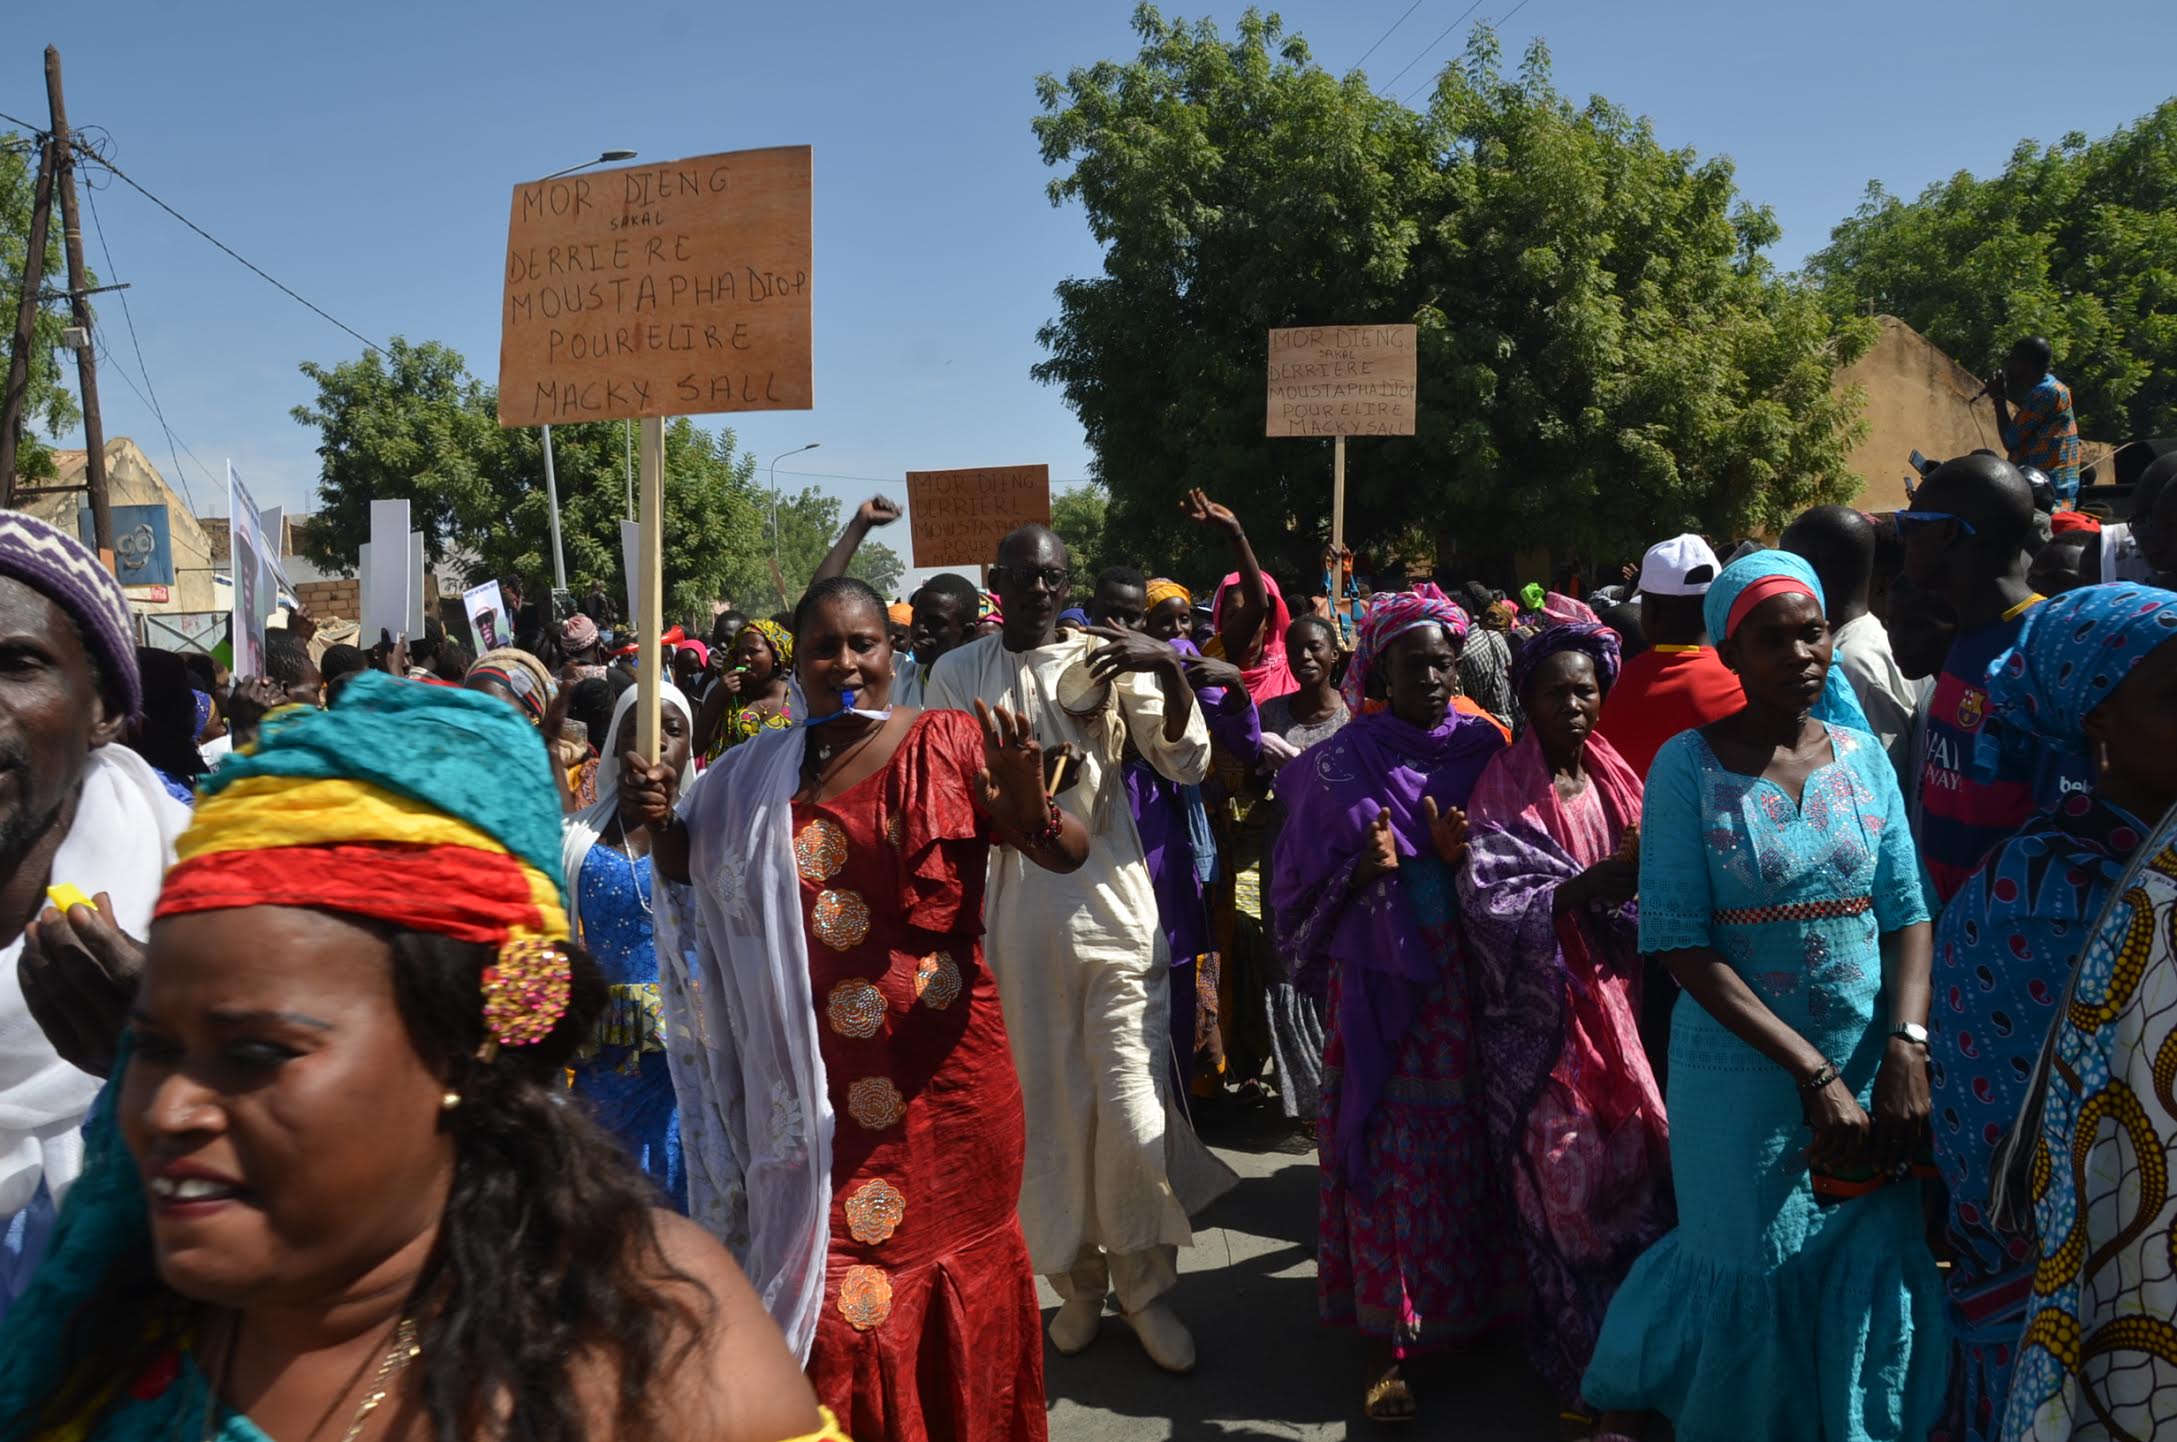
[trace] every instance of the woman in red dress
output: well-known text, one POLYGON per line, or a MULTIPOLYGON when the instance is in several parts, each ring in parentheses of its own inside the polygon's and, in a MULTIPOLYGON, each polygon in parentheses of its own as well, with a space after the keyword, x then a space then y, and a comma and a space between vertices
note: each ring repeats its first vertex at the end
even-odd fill
POLYGON ((1018 716, 889 708, 892 667, 885 606, 868 586, 844 577, 812 588, 797 614, 794 643, 806 723, 738 746, 701 777, 673 812, 672 774, 631 762, 627 784, 641 792, 660 874, 687 884, 660 909, 661 969, 689 1155, 691 1210, 734 1247, 840 1424, 862 1442, 967 1439, 1008 1442, 1046 1437, 1039 1307, 1017 1213, 1024 1141, 1021 1101, 993 978, 981 954, 982 898, 990 845, 1007 843, 1050 870, 1073 870, 1086 855, 1086 833, 1047 796, 1043 753, 1018 716), (768 924, 796 913, 800 928, 768 924))

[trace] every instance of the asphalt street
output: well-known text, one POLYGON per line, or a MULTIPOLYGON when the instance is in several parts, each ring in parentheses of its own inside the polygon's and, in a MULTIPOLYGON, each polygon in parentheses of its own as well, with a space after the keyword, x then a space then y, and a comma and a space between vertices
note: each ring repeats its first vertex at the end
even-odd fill
MULTIPOLYGON (((1197 1221, 1196 1245, 1182 1252, 1173 1306, 1195 1335, 1200 1360, 1192 1377, 1173 1377, 1154 1368, 1121 1318, 1107 1313, 1098 1341, 1079 1357, 1061 1357, 1045 1343, 1052 1442, 1232 1442, 1238 1439, 1455 1439, 1459 1442, 1550 1442, 1559 1435, 1553 1401, 1528 1367, 1516 1333, 1458 1353, 1425 1358, 1407 1369, 1421 1415, 1415 1422, 1395 1427, 1372 1424, 1361 1416, 1361 1355, 1355 1335, 1318 1324, 1315 1287, 1316 1160, 1311 1129, 1298 1132, 1272 1110, 1203 1119, 1203 1135, 1242 1181, 1197 1221)), ((1039 1281, 1047 1327, 1057 1296, 1039 1281)))

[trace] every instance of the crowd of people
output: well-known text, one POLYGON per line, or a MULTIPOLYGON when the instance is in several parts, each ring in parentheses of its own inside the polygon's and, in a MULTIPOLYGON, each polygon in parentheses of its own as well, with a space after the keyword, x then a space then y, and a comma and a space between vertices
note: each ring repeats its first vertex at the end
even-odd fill
POLYGON ((268 632, 263 677, 136 645, 125 593, 72 536, 0 512, 0 928, 19 983, 0 1015, 0 1438, 684 1438, 1039 1439, 1047 1434, 1041 1275, 1060 1298, 1047 1338, 1062 1359, 1098 1345, 1114 1312, 1155 1367, 1194 1370, 1197 1341, 1171 1298, 1197 1216, 1235 1181, 1199 1135, 1233 1107, 1273 1107, 1316 1128, 1319 1315, 1358 1334, 1355 1401, 1379 1423, 1423 1416, 1409 1359, 1518 1327, 1572 1437, 1693 1441, 2145 1437, 2177 1419, 2172 1006, 2177 972, 2177 456, 2149 469, 2108 549, 2010 458, 1976 453, 1936 466, 1895 514, 1816 507, 1767 546, 1664 537, 1605 588, 1445 586, 1421 575, 1274 577, 1234 512, 1195 490, 1181 507, 1231 565, 1205 593, 1119 565, 1086 578, 1048 527, 1014 530, 978 583, 943 574, 893 604, 846 571, 893 503, 866 502, 791 612, 667 631, 656 756, 637 755, 635 646, 599 590, 564 617, 504 584, 517 643, 470 658, 450 635, 317 648, 306 615, 268 632))

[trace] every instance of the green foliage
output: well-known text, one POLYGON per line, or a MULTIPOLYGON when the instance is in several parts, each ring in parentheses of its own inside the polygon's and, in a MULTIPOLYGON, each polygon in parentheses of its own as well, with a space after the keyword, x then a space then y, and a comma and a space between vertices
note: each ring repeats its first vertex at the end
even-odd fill
MULTIPOLYGON (((542 591, 553 570, 540 429, 499 427, 494 389, 471 376, 459 354, 437 342, 410 343, 395 337, 386 356, 374 352, 328 367, 305 361, 300 369, 318 385, 316 404, 294 408, 294 419, 320 431, 318 509, 302 545, 311 561, 346 573, 354 568, 358 547, 368 539, 371 500, 407 498, 430 557, 477 576, 515 573, 542 591)), ((756 594, 735 591, 762 548, 762 498, 754 483, 755 459, 737 451, 731 429, 708 433, 683 416, 665 425, 664 564, 668 615, 708 617, 710 600, 756 594)), ((554 426, 552 436, 568 582, 579 595, 596 576, 617 599, 627 596, 619 529, 626 510, 625 431, 619 422, 554 426)))
POLYGON ((1978 373, 1994 371, 2017 338, 2040 333, 2052 342, 2058 374, 2071 386, 2082 432, 2118 442, 2177 430, 2177 100, 2167 100, 2139 121, 2095 142, 2075 133, 2048 147, 2021 141, 2002 173, 1985 181, 1961 172, 1906 203, 1872 183, 1857 214, 1834 229, 1830 245, 1809 260, 1835 312, 1880 311, 1897 315, 1978 373))
MULTIPOLYGON (((63 386, 63 360, 73 363, 72 353, 60 351, 61 331, 69 322, 66 306, 44 304, 38 310, 29 362, 23 433, 17 456, 17 469, 25 479, 48 480, 57 474, 50 449, 39 437, 39 429, 49 438, 72 428, 82 419, 74 394, 63 386)), ((26 138, 13 130, 0 135, 0 308, 0 327, 12 333, 22 290, 35 188, 37 154, 26 138)), ((49 224, 41 290, 65 290, 67 276, 57 195, 49 224)))
POLYGON ((1095 577, 1110 562, 1105 553, 1104 537, 1109 497, 1101 485, 1090 483, 1053 496, 1051 510, 1051 527, 1067 545, 1076 579, 1076 590, 1086 592, 1095 577))
POLYGON ((1687 523, 1727 534, 1768 528, 1807 505, 1851 493, 1846 455, 1859 430, 1856 397, 1832 398, 1830 374, 1872 344, 1872 325, 1833 315, 1760 259, 1778 232, 1772 215, 1737 199, 1730 163, 1660 146, 1649 127, 1599 99, 1577 108, 1551 88, 1547 50, 1533 45, 1516 77, 1503 76, 1494 34, 1477 28, 1463 63, 1445 69, 1423 114, 1373 93, 1363 73, 1332 77, 1274 17, 1248 10, 1229 41, 1209 22, 1169 21, 1145 3, 1135 13, 1140 55, 1040 78, 1038 135, 1055 205, 1078 200, 1105 252, 1102 275, 1063 282, 1036 376, 1061 388, 1084 425, 1110 500, 1106 549, 1197 580, 1225 567, 1221 546, 1173 520, 1184 487, 1199 484, 1240 513, 1264 556, 1284 574, 1314 575, 1329 523, 1331 443, 1263 437, 1267 329, 1308 323, 1411 322, 1420 327, 1418 435, 1349 440, 1347 537, 1358 550, 1428 550, 1459 575, 1492 569, 1526 545, 1614 560, 1687 523))
MULTIPOLYGON (((795 494, 780 493, 778 561, 787 596, 783 606, 771 576, 772 540, 768 494, 759 490, 755 498, 762 511, 758 541, 726 574, 726 590, 750 615, 768 615, 779 609, 791 609, 844 527, 840 501, 810 486, 795 494)), ((906 566, 894 550, 872 539, 863 542, 848 568, 848 574, 868 582, 888 601, 892 599, 906 566)))

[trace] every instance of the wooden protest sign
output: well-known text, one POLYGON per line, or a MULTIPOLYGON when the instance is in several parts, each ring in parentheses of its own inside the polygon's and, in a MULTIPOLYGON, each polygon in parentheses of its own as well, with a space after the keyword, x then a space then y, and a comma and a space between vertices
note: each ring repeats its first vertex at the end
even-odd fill
POLYGON ((906 473, 913 564, 917 567, 988 565, 993 561, 999 541, 1014 528, 1030 522, 1049 524, 1051 513, 1048 465, 906 473))
POLYGON ((1327 326, 1274 329, 1269 332, 1267 437, 1361 435, 1411 435, 1415 433, 1416 327, 1409 325, 1327 326))
POLYGON ((808 409, 813 403, 811 347, 812 155, 807 146, 722 153, 524 183, 513 188, 504 272, 498 418, 507 427, 618 419, 640 419, 639 575, 630 578, 638 649, 638 752, 647 759, 658 756, 661 681, 663 418, 676 415, 767 409, 808 409))
POLYGON ((1345 439, 1348 435, 1414 435, 1417 386, 1416 326, 1407 324, 1278 328, 1269 331, 1267 437, 1334 437, 1333 547, 1343 546, 1345 439))
POLYGON ((592 172, 514 187, 505 260, 499 388, 500 423, 515 426, 811 406, 811 150, 787 146, 592 172))

